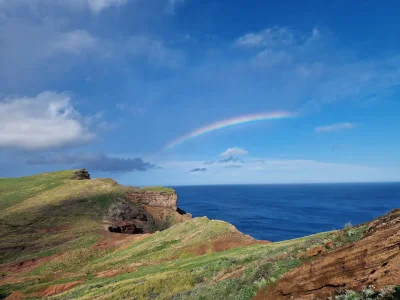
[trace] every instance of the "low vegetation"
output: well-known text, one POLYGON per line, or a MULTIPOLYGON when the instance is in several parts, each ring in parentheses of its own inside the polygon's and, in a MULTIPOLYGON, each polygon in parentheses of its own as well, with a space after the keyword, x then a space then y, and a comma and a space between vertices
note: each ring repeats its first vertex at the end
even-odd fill
MULTIPOLYGON (((307 254, 310 249, 321 246, 327 251, 362 238, 367 226, 347 226, 344 230, 322 233, 298 239, 276 243, 257 242, 238 232, 230 223, 200 218, 177 224, 166 230, 149 235, 127 235, 115 234, 105 231, 100 218, 113 201, 134 188, 120 186, 111 180, 101 179, 78 181, 70 180, 72 170, 21 178, 0 180, 1 209, 0 216, 0 271, 2 275, 0 298, 17 291, 26 298, 35 299, 48 296, 53 299, 250 299, 260 289, 273 284, 285 273, 305 262, 315 258, 307 254)), ((174 191, 157 187, 145 189, 151 191, 174 191)))
POLYGON ((334 300, 372 300, 376 299, 385 300, 395 300, 400 299, 400 286, 387 287, 378 291, 374 286, 369 286, 365 288, 360 292, 351 290, 347 290, 343 292, 336 296, 335 296, 334 300))
POLYGON ((175 191, 174 189, 160 186, 155 186, 157 187, 143 187, 138 189, 142 191, 156 192, 172 194, 176 192, 175 191))

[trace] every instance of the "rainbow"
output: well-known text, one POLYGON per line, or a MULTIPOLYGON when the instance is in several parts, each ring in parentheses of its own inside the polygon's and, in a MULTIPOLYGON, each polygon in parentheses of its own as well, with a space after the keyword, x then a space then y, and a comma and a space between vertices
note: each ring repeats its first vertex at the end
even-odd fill
POLYGON ((269 113, 262 113, 240 116, 233 118, 217 122, 203 127, 195 130, 173 141, 166 145, 164 149, 170 149, 188 140, 210 132, 224 128, 241 124, 259 121, 272 120, 292 118, 296 116, 294 113, 288 112, 271 112, 269 113))

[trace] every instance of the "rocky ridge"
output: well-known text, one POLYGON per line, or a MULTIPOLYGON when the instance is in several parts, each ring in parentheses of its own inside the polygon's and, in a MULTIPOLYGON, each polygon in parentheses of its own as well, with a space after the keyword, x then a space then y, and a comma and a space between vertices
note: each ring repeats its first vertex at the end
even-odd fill
POLYGON ((400 285, 400 209, 397 209, 367 224, 368 229, 364 237, 360 240, 327 253, 321 254, 318 258, 287 273, 274 287, 266 289, 258 293, 257 299, 308 299, 327 299, 347 290, 361 291, 365 287, 372 286, 377 290, 392 286, 400 285))

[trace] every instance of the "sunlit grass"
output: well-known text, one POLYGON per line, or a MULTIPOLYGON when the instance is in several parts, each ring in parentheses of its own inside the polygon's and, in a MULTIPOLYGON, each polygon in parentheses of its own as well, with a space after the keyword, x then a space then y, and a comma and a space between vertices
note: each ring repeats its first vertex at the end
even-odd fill
MULTIPOLYGON (((53 285, 83 280, 83 283, 63 293, 55 295, 49 299, 238 299, 250 299, 260 289, 277 281, 282 275, 311 258, 302 256, 307 249, 333 241, 338 247, 361 239, 365 233, 366 227, 347 226, 344 230, 322 233, 288 241, 266 244, 255 244, 218 252, 212 247, 214 240, 233 233, 240 235, 232 225, 225 222, 200 218, 177 224, 163 231, 138 239, 126 239, 122 245, 105 248, 95 247, 105 233, 102 220, 105 211, 114 200, 135 189, 119 185, 111 179, 101 179, 77 181, 70 179, 74 171, 64 171, 14 179, 0 179, 0 264, 54 255, 52 259, 16 277, 21 282, 1 286, 0 295, 5 295, 13 291, 21 291, 28 297, 53 285), (109 278, 100 278, 99 273, 117 272, 109 278), (200 253, 195 252, 201 247, 204 251, 200 253)), ((162 192, 174 191, 166 188, 156 187, 143 190, 162 192)))

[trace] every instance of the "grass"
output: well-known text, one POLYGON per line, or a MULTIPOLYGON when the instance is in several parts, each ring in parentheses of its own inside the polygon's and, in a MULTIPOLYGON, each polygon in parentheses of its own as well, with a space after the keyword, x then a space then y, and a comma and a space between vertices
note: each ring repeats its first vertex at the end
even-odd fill
MULTIPOLYGON (((244 237, 231 225, 225 222, 200 218, 177 224, 161 232, 157 232, 145 238, 138 239, 134 236, 129 236, 119 244, 108 248, 95 247, 108 234, 114 238, 121 237, 104 232, 102 221, 104 212, 114 200, 122 196, 133 188, 120 186, 110 179, 99 179, 87 181, 72 181, 72 170, 14 179, 0 179, 0 263, 52 256, 48 261, 22 273, 4 272, 5 276, 14 276, 16 283, 0 287, 0 297, 19 290, 27 297, 34 298, 36 293, 53 285, 83 280, 83 283, 63 293, 54 295, 51 299, 215 299, 251 299, 258 290, 276 282, 283 274, 310 259, 300 255, 310 248, 333 241, 338 247, 361 239, 366 230, 365 226, 353 227, 348 225, 344 230, 319 234, 283 242, 266 244, 255 244, 218 252, 212 246, 217 239, 234 234, 236 238, 244 237), (113 273, 109 279, 98 275, 105 272, 113 273), (195 250, 204 249, 201 255, 195 250)), ((143 190, 162 192, 174 190, 158 187, 143 190)))
POLYGON ((124 194, 129 188, 114 184, 110 181, 98 180, 90 180, 78 181, 70 179, 74 171, 61 171, 63 172, 47 173, 34 176, 11 179, 0 179, 0 193, 1 197, 0 204, 0 263, 54 254, 89 245, 97 240, 98 232, 102 227, 101 220, 103 213, 114 200, 124 194))
POLYGON ((176 193, 174 189, 160 186, 156 186, 154 187, 143 187, 138 189, 144 191, 156 192, 172 194, 176 193))
POLYGON ((90 262, 90 268, 85 270, 92 274, 91 278, 81 285, 68 292, 53 297, 56 299, 116 299, 121 298, 148 299, 153 297, 159 299, 250 299, 259 289, 275 282, 284 274, 302 263, 305 259, 297 256, 311 247, 323 244, 330 237, 335 241, 342 238, 344 232, 324 233, 291 241, 269 244, 263 244, 241 247, 221 252, 189 257, 179 256, 179 249, 211 239, 230 230, 229 224, 202 218, 175 225, 166 231, 155 234, 150 237, 123 250, 114 251, 90 262), (141 265, 132 273, 124 273, 112 278, 95 278, 95 271, 119 268, 134 263, 141 265), (196 236, 201 232, 207 232, 201 238, 196 236), (237 273, 233 278, 223 276, 237 273))

